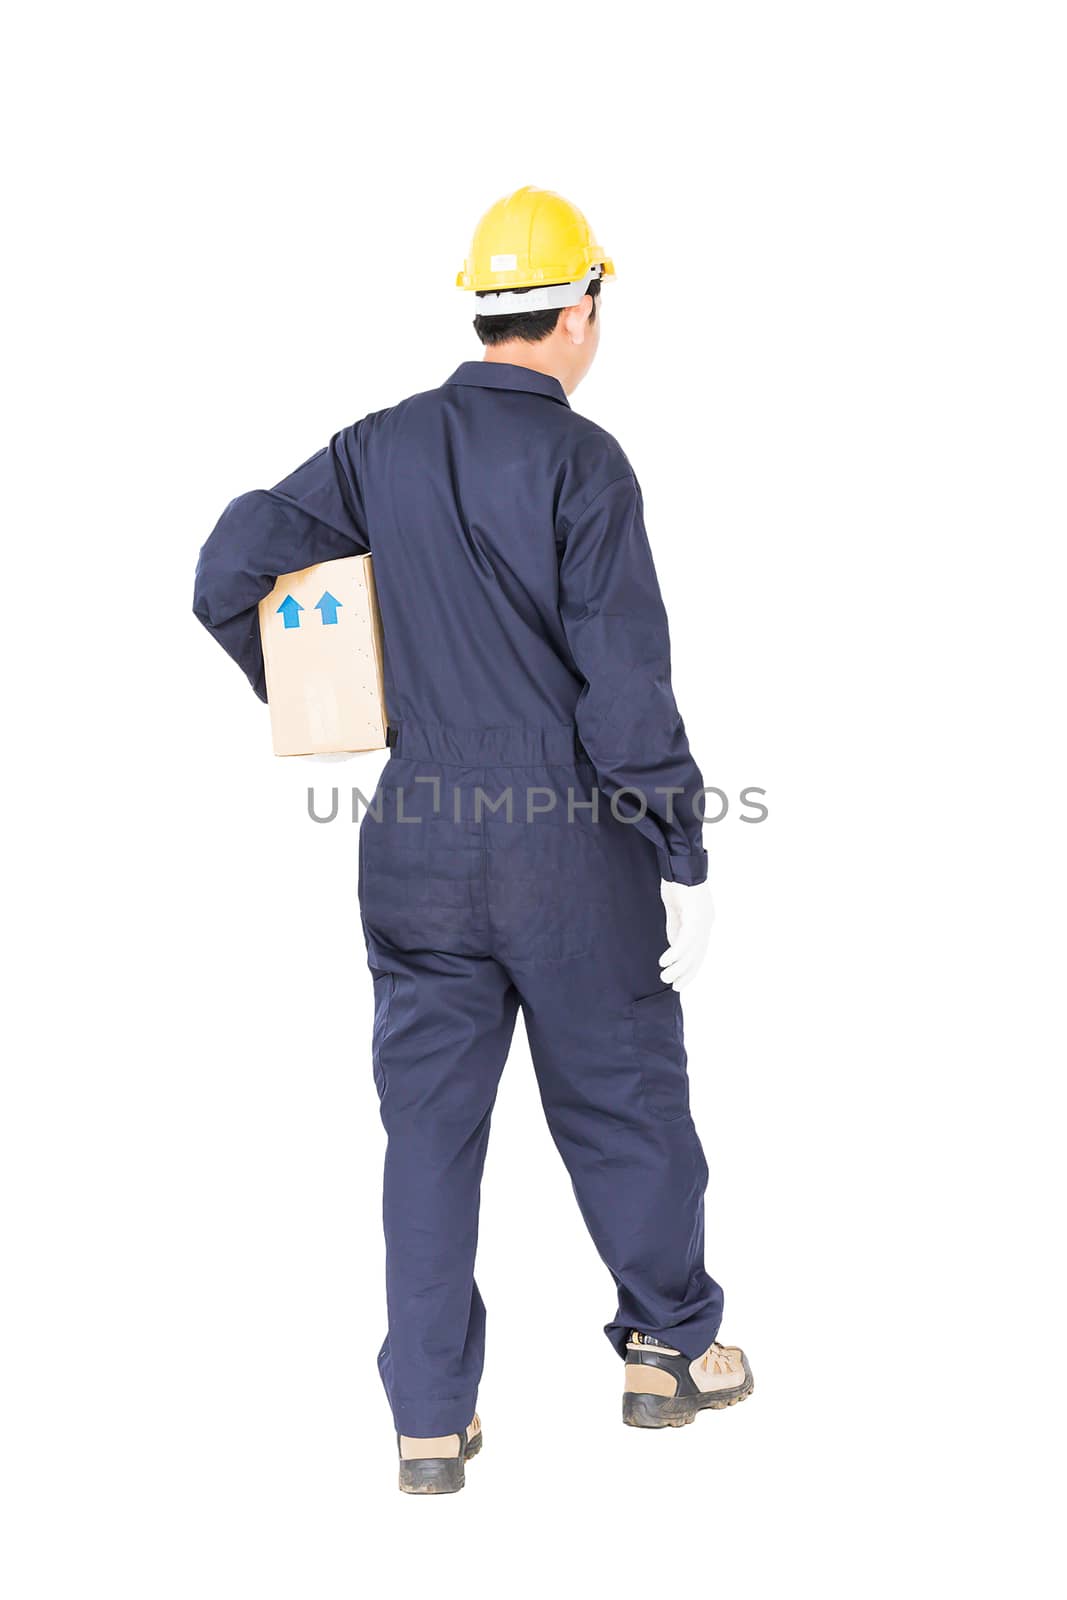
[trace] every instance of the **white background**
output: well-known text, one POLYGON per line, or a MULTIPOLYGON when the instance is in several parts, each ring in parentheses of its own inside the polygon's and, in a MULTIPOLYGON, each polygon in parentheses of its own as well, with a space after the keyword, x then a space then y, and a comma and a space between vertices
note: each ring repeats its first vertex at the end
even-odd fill
MULTIPOLYGON (((1055 1219, 1063 959, 1062 584, 1064 395, 1063 44, 1056 5, 959 3, 498 7, 216 4, 49 6, 9 36, 3 67, 8 200, 5 471, 6 897, 13 920, 2 1127, 4 1591, 29 1597, 333 1597, 435 1592, 767 1596, 1052 1595, 1064 1312, 1055 1219), (485 1183, 479 1277, 489 1308, 484 1449, 461 1496, 428 1502, 396 1493, 393 1433, 373 1362, 384 1327, 378 1187, 383 1143, 369 1061, 370 995, 355 906, 355 828, 307 821, 307 780, 325 797, 337 771, 271 758, 266 711, 189 612, 195 553, 232 495, 276 481, 346 423, 442 379, 479 352, 455 278, 476 218, 494 198, 525 182, 557 188, 583 206, 619 270, 604 296, 601 357, 573 403, 618 435, 639 474, 674 638, 676 692, 709 783, 767 788, 770 820, 707 830, 720 917, 705 978, 685 999, 695 1113, 709 1154, 708 1259, 728 1294, 724 1337, 746 1344, 758 1382, 751 1402, 677 1433, 643 1434, 619 1425, 620 1370, 600 1331, 614 1304, 542 1120, 521 1031, 499 1097, 485 1183)), ((370 790, 377 761, 339 770, 370 790)))

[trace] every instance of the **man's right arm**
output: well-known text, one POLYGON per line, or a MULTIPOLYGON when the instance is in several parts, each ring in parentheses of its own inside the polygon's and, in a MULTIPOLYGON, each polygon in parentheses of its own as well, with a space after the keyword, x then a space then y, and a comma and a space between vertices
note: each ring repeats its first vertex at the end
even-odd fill
POLYGON ((331 443, 271 490, 256 490, 232 500, 200 552, 196 573, 193 608, 196 616, 246 674, 259 698, 267 700, 257 604, 270 592, 279 575, 339 557, 367 553, 369 544, 358 474, 359 424, 337 433, 331 443))

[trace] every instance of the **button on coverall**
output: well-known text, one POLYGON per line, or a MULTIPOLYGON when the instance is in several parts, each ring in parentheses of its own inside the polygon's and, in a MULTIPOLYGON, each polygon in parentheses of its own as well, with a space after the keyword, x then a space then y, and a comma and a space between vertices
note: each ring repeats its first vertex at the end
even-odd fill
POLYGON ((371 549, 383 626, 386 705, 397 739, 360 832, 360 903, 375 997, 372 1062, 387 1138, 384 1183, 388 1332, 378 1363, 399 1432, 421 1438, 462 1431, 472 1418, 483 1359, 485 1311, 474 1277, 480 1186, 495 1093, 521 1007, 546 1116, 592 1238, 618 1289, 617 1312, 605 1331, 620 1355, 632 1327, 697 1356, 718 1334, 723 1294, 703 1268, 705 1160, 691 1119, 679 997, 658 975, 666 937, 659 878, 697 884, 707 875, 699 820, 701 782, 671 690, 667 625, 643 523, 640 487, 618 442, 571 408, 558 380, 509 363, 465 362, 445 384, 353 424, 275 489, 247 494, 230 503, 200 554, 193 608, 266 698, 256 607, 280 573, 371 549))

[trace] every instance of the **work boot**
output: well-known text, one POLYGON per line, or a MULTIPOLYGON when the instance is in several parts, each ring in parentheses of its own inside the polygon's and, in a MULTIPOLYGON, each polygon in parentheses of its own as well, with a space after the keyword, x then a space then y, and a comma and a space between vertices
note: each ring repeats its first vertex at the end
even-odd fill
POLYGON ((691 1422, 700 1410, 727 1408, 746 1398, 753 1390, 753 1376, 743 1350, 713 1342, 703 1354, 691 1359, 654 1337, 633 1330, 627 1343, 623 1408, 623 1420, 627 1425, 646 1428, 679 1427, 691 1422))
POLYGON ((444 1494, 457 1492, 465 1486, 464 1463, 478 1453, 482 1445, 482 1435, 479 1417, 476 1413, 463 1435, 455 1434, 432 1438, 416 1438, 398 1435, 399 1455, 399 1487, 403 1492, 413 1494, 444 1494))

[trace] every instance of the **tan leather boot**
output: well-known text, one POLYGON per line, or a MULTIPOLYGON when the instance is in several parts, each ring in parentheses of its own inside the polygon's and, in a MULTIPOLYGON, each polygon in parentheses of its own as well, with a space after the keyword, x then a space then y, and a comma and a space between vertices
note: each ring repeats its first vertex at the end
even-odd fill
POLYGON ((398 1435, 400 1461, 399 1486, 403 1492, 413 1494, 441 1494, 457 1492, 465 1486, 464 1463, 478 1453, 482 1445, 480 1417, 476 1414, 463 1435, 457 1434, 433 1438, 416 1438, 398 1435))
POLYGON ((713 1342, 704 1353, 692 1360, 659 1339, 633 1331, 627 1344, 622 1421, 631 1426, 650 1428, 679 1427, 691 1422, 700 1410, 727 1408, 748 1397, 754 1386, 751 1370, 742 1349, 713 1342))

